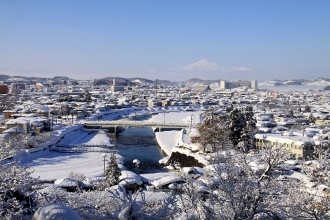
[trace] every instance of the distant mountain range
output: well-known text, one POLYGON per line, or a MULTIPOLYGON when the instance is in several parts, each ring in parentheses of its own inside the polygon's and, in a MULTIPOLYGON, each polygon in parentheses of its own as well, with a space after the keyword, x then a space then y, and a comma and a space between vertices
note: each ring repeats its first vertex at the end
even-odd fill
MULTIPOLYGON (((98 86, 101 85, 107 85, 112 86, 114 78, 117 85, 128 86, 152 85, 175 86, 184 85, 193 87, 202 84, 209 84, 207 85, 215 84, 219 84, 221 79, 211 80, 204 80, 196 78, 193 78, 183 82, 176 82, 165 80, 161 80, 159 79, 155 80, 151 80, 143 78, 133 78, 111 77, 104 77, 106 78, 94 79, 93 81, 94 85, 98 86)), ((0 75, 0 81, 3 81, 5 83, 20 82, 24 82, 30 84, 38 82, 45 83, 61 83, 71 81, 79 83, 79 80, 72 79, 66 76, 57 76, 49 78, 18 76, 0 75)), ((258 82, 259 86, 274 86, 297 85, 307 85, 326 86, 330 85, 330 78, 319 78, 314 80, 299 79, 283 80, 277 80, 277 79, 258 82)))
POLYGON ((271 80, 259 82, 259 86, 278 86, 295 85, 310 85, 321 86, 325 86, 330 85, 330 79, 326 78, 319 78, 315 80, 311 80, 299 79, 285 80, 271 80))

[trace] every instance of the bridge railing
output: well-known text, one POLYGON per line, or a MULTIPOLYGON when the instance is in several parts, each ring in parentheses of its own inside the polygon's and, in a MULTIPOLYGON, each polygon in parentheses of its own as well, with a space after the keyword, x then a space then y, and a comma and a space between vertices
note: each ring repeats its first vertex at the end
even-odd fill
POLYGON ((84 125, 104 125, 123 126, 157 126, 182 127, 187 127, 191 125, 191 123, 186 123, 182 122, 180 123, 174 123, 170 122, 166 123, 158 122, 148 122, 142 121, 144 122, 136 121, 87 121, 89 122, 85 122, 84 125))
POLYGON ((59 145, 56 147, 61 148, 82 148, 86 147, 93 148, 97 147, 102 148, 107 148, 116 146, 112 144, 110 145, 94 145, 90 144, 92 145, 86 144, 70 144, 66 145, 59 145))
POLYGON ((113 153, 117 154, 118 152, 118 150, 114 150, 103 148, 90 148, 84 147, 86 148, 59 148, 51 149, 50 151, 58 152, 63 153, 81 153, 96 152, 109 153, 113 153))

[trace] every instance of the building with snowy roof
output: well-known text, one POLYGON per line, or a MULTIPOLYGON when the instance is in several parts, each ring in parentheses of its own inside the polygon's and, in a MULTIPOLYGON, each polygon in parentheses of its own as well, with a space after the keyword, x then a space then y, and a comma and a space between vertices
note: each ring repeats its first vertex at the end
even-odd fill
POLYGON ((207 92, 212 90, 209 85, 199 85, 195 87, 194 91, 199 92, 207 92))
POLYGON ((29 133, 30 131, 30 120, 23 118, 19 118, 15 119, 9 120, 6 122, 7 129, 16 128, 12 130, 13 131, 8 133, 12 133, 19 130, 16 130, 19 128, 20 132, 22 128, 24 131, 24 133, 29 133))
POLYGON ((311 157, 313 156, 314 148, 314 143, 309 137, 301 136, 296 135, 289 131, 284 131, 286 132, 280 133, 255 134, 254 137, 254 142, 257 149, 261 149, 265 147, 266 145, 270 145, 275 148, 284 147, 284 148, 289 150, 294 156, 296 159, 311 157))
POLYGON ((249 81, 243 81, 239 80, 235 81, 229 81, 221 80, 220 83, 220 89, 223 90, 239 88, 243 88, 257 90, 258 88, 258 81, 253 80, 249 81))

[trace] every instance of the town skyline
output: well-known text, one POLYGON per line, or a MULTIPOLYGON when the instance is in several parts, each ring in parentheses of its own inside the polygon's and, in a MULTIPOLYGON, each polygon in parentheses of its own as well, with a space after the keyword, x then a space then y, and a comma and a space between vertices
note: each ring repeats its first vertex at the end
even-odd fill
POLYGON ((194 78, 199 78, 205 80, 216 79, 233 80, 237 79, 248 80, 255 79, 259 81, 277 79, 313 79, 330 76, 330 35, 330 17, 329 13, 330 3, 326 1, 311 2, 307 1, 210 1, 206 2, 196 1, 168 1, 164 2, 156 1, 152 3, 145 1, 101 1, 97 3, 85 1, 81 2, 73 1, 43 2, 5 1, 0 4, 0 46, 0 74, 44 77, 65 76, 76 79, 102 78, 112 76, 131 78, 138 77, 152 79, 161 79, 173 81, 182 81, 194 78))

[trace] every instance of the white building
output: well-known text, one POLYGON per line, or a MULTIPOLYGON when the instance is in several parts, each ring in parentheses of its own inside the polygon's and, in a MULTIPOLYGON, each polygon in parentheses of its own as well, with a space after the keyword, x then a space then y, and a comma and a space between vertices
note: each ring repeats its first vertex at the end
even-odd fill
POLYGON ((253 80, 251 81, 240 81, 242 80, 234 81, 229 81, 221 80, 220 83, 220 89, 223 90, 239 88, 243 88, 257 90, 258 88, 258 82, 253 80))

